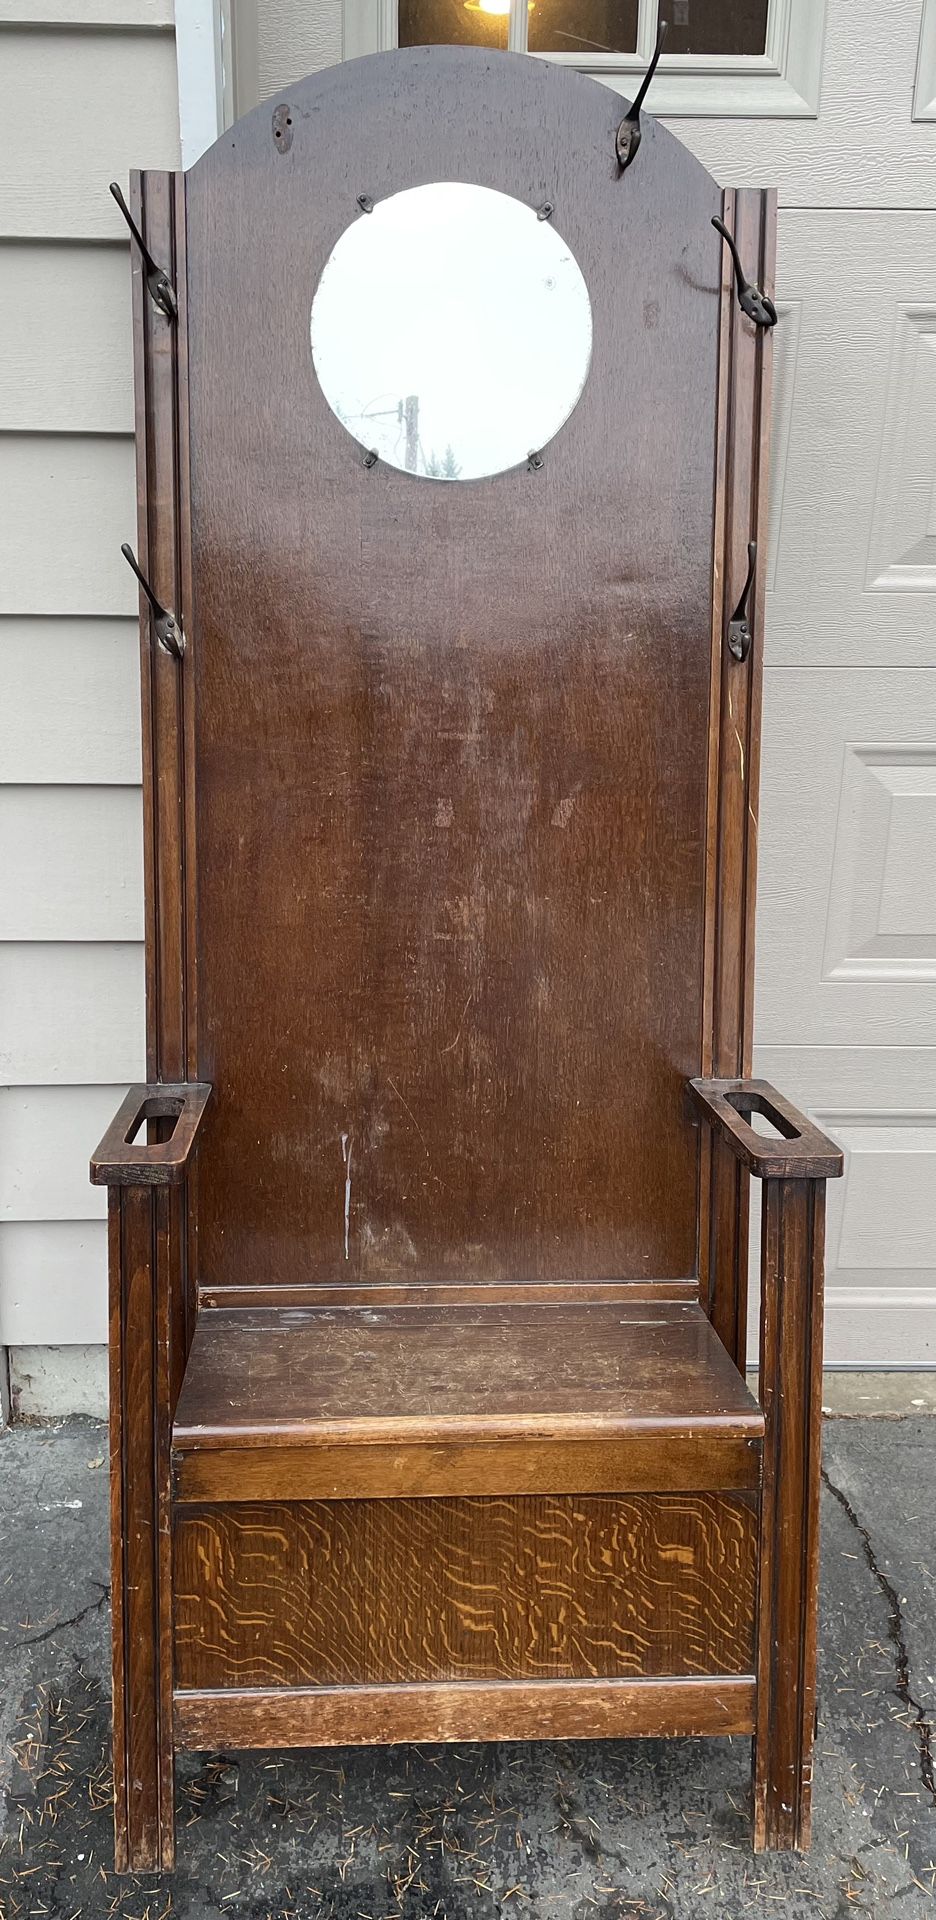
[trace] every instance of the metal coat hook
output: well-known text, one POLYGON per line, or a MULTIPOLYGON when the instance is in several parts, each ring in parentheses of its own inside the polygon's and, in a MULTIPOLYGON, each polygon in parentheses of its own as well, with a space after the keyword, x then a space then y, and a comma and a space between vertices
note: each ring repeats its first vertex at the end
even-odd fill
POLYGON ((748 657, 752 643, 752 629, 748 611, 748 602, 754 579, 757 554, 757 542, 751 541, 748 545, 748 570, 740 598, 727 627, 727 646, 733 657, 742 662, 748 657))
POLYGON ((615 145, 619 168, 621 174, 630 166, 640 146, 641 138, 640 110, 657 68, 668 29, 668 21, 660 20, 656 48, 639 90, 627 114, 617 129, 615 145))
POLYGON ((132 549, 128 543, 122 543, 121 552, 135 575, 150 605, 157 640, 164 650, 177 660, 181 661, 185 646, 184 634, 174 613, 160 602, 140 569, 132 549))
POLYGON ((770 328, 777 324, 778 315, 773 301, 745 278, 735 240, 721 219, 714 215, 711 222, 730 250, 734 267, 739 303, 743 312, 759 327, 770 328))
POLYGON ((109 189, 124 217, 140 252, 144 264, 147 287, 154 304, 174 323, 178 319, 178 308, 176 294, 169 277, 153 258, 131 213, 119 185, 112 181, 109 189))

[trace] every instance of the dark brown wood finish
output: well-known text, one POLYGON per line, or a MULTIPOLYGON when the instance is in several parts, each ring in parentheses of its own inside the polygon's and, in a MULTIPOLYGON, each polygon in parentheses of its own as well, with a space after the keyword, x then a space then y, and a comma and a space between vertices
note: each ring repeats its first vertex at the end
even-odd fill
POLYGON ((173 1722, 180 1746, 753 1731, 757 1845, 806 1843, 814 1689, 822 1174, 839 1171, 838 1151, 749 1073, 770 345, 740 313, 711 215, 724 209, 751 277, 772 284, 773 196, 721 192, 667 132, 647 119, 639 159, 621 178, 614 159, 615 95, 547 62, 440 47, 381 57, 317 75, 240 123, 186 178, 147 174, 134 181, 134 210, 179 294, 179 327, 154 310, 134 270, 140 561, 187 636, 182 667, 159 651, 143 618, 148 1073, 95 1157, 95 1178, 110 1183, 117 1864, 146 1868, 172 1859, 172 1618, 180 1649, 173 1722), (595 351, 583 398, 541 465, 466 486, 434 485, 362 461, 318 390, 309 347, 310 299, 333 244, 370 197, 438 178, 475 181, 552 208, 592 295, 595 351), (748 1170, 765 1177, 762 1412, 743 1385, 748 1170), (752 656, 738 664, 724 645, 752 537, 761 545, 752 656), (551 1631, 549 1566, 571 1607, 551 1631), (766 1141, 746 1118, 771 1115, 786 1138, 766 1141))
POLYGON ((177 1450, 173 1462, 173 1490, 176 1506, 245 1500, 385 1499, 406 1496, 428 1498, 486 1494, 617 1492, 623 1485, 630 1492, 729 1490, 758 1489, 761 1471, 761 1437, 723 1434, 709 1427, 669 1433, 632 1427, 586 1439, 555 1435, 545 1441, 525 1426, 512 1439, 479 1437, 430 1442, 413 1437, 392 1442, 342 1439, 337 1449, 326 1441, 279 1436, 274 1444, 177 1450))
POLYGON ((759 1389, 765 1420, 759 1564, 756 1738, 754 1752, 754 1847, 807 1848, 810 1836, 812 1761, 816 1696, 825 1180, 843 1172, 842 1151, 765 1081, 694 1082, 691 1095, 743 1170, 763 1178, 759 1389), (743 1116, 763 1112, 787 1137, 777 1142, 754 1133, 743 1116))
POLYGON ((224 1687, 387 1684, 401 1681, 747 1674, 753 1667, 757 1509, 744 1495, 579 1495, 238 1505, 185 1510, 176 1518, 176 1685, 188 1690, 224 1687))
MULTIPOLYGON (((711 987, 702 1047, 703 1072, 722 1078, 749 1075, 753 1017, 753 983, 764 605, 766 584, 768 447, 772 360, 772 336, 742 314, 735 293, 728 249, 722 259, 722 323, 719 365, 719 417, 724 419, 724 451, 714 554, 712 731, 710 747, 706 954, 711 987), (735 660, 726 644, 727 625, 746 577, 749 541, 758 542, 758 560, 752 611, 753 643, 746 662, 735 660)), ((699 1244, 700 1285, 716 1329, 740 1370, 746 1359, 748 1263, 748 1183, 732 1154, 718 1137, 704 1143, 699 1244)), ((741 189, 725 193, 723 219, 735 233, 748 276, 772 293, 776 244, 776 195, 761 190, 741 189)))
POLYGON ((91 1160, 90 1183, 98 1185, 178 1185, 184 1180, 212 1089, 204 1083, 155 1083, 131 1087, 91 1160), (135 1135, 144 1125, 156 1133, 157 1138, 140 1142, 135 1135))
POLYGON ((435 1306, 259 1312, 202 1310, 174 1428, 174 1486, 178 1501, 339 1496, 346 1499, 425 1495, 755 1487, 764 1415, 731 1364, 700 1307, 668 1304, 590 1305, 571 1307, 435 1306))
MULTIPOLYGON (((160 1143, 172 1124, 162 1084, 141 1106, 152 1144, 128 1149, 126 1137, 136 1117, 122 1108, 91 1177, 109 1185, 110 1345, 114 1747, 116 1861, 119 1869, 170 1866, 173 1858, 171 1571, 169 1429, 183 1372, 190 1316, 185 1189, 161 1184, 177 1178, 172 1163, 189 1150, 197 1122, 187 1089, 175 1138, 165 1149, 160 1143), (126 1162, 130 1151, 141 1166, 137 1176, 126 1162)), ((151 249, 180 291, 180 326, 175 326, 151 302, 135 251, 132 276, 138 512, 137 549, 142 571, 186 625, 190 603, 185 565, 186 470, 184 197, 181 182, 162 174, 132 175, 130 205, 151 249)), ((156 645, 148 608, 141 602, 141 647, 147 984, 147 1066, 152 1082, 183 1082, 189 1065, 185 1031, 195 963, 185 902, 183 670, 156 645)))
POLYGON ((754 1768, 754 1847, 807 1848, 810 1842, 812 1762, 816 1700, 823 1323, 824 1180, 768 1179, 763 1187, 760 1388, 766 1419, 759 1574, 758 1680, 754 1768))
POLYGON ((533 1435, 589 1438, 630 1427, 662 1433, 710 1428, 727 1436, 756 1437, 763 1431, 763 1415, 698 1307, 666 1302, 633 1306, 403 1307, 270 1311, 201 1311, 173 1431, 176 1449, 322 1439, 331 1445, 347 1440, 511 1439, 524 1427, 533 1435))
POLYGON ((165 1188, 114 1187, 109 1195, 111 1528, 113 1635, 113 1701, 116 1870, 171 1867, 174 1849, 171 1708, 172 1679, 169 1455, 170 1291, 180 1252, 174 1241, 170 1195, 165 1188))
POLYGON ((648 122, 639 166, 622 182, 613 156, 618 97, 547 63, 437 47, 329 70, 294 90, 290 150, 277 145, 267 107, 219 142, 188 176, 190 391, 197 612, 199 1071, 217 1086, 217 1110, 203 1156, 199 1240, 203 1284, 464 1280, 514 1284, 693 1274, 699 1141, 684 1102, 684 1077, 699 1069, 720 247, 710 224, 722 194, 672 135, 648 122), (380 465, 369 471, 317 388, 309 347, 309 308, 316 282, 362 191, 376 197, 440 177, 476 181, 537 205, 547 198, 591 289, 593 360, 580 405, 544 454, 544 466, 462 486, 421 484, 380 465))
POLYGON ((177 1746, 184 1749, 312 1746, 479 1740, 520 1740, 745 1735, 753 1728, 754 1681, 750 1675, 712 1678, 506 1682, 429 1683, 330 1689, 181 1691, 175 1695, 174 1721, 177 1746))
POLYGON ((844 1169, 843 1151, 766 1081, 756 1079, 709 1081, 698 1079, 690 1083, 694 1101, 720 1139, 725 1142, 741 1165, 760 1178, 791 1179, 839 1177, 844 1169), (751 1128, 749 1115, 760 1114, 775 1126, 782 1138, 767 1137, 751 1128))

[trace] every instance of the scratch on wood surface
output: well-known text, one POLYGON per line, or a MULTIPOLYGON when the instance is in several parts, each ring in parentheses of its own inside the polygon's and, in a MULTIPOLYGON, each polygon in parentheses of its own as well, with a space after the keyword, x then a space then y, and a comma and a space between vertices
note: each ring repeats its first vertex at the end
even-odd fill
POLYGON ((350 1133, 345 1132, 341 1133, 341 1146, 343 1163, 345 1171, 344 1200, 344 1260, 349 1261, 349 1242, 352 1177, 352 1155, 353 1141, 350 1133))
POLYGON ((455 1049, 460 1039, 468 1012, 474 998, 474 990, 472 990, 467 999, 455 1037, 452 1042, 440 1050, 440 1057, 455 1049))

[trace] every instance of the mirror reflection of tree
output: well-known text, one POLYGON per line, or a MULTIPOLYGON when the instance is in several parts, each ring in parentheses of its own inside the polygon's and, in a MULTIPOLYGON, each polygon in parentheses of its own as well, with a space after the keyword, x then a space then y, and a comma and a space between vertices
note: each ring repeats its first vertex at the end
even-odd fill
POLYGON ((459 479, 462 470, 456 460, 453 447, 450 442, 446 447, 444 455, 441 460, 434 449, 428 459, 424 458, 424 472, 429 477, 450 480, 459 479))

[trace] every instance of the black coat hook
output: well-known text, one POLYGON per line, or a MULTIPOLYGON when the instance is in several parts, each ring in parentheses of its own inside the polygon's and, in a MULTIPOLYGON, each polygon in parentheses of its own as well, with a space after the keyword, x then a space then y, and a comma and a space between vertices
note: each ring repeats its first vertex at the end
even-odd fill
POLYGON ((641 142, 640 110, 657 68, 668 29, 668 22, 660 20, 656 48, 639 90, 627 114, 617 129, 615 145, 620 173, 624 172, 630 165, 635 157, 641 142))
POLYGON ((178 309, 175 291, 167 274, 154 260, 130 211, 119 185, 113 181, 109 189, 123 215, 140 251, 144 265, 148 291, 156 306, 173 322, 177 321, 178 309))
POLYGON ((736 242, 722 220, 714 215, 711 222, 730 250, 734 267, 739 303, 743 312, 759 327, 770 328, 777 324, 778 315, 773 301, 745 278, 742 268, 736 242))
POLYGON ((749 654, 752 643, 752 630, 748 609, 748 602, 754 579, 757 554, 757 542, 751 541, 748 545, 748 570, 740 598, 727 627, 727 646, 734 658, 743 662, 749 654))
POLYGON ((157 640, 164 650, 177 660, 182 660, 185 644, 183 632, 174 613, 160 602, 140 569, 132 549, 128 543, 122 543, 121 552, 135 575, 150 605, 157 640))

